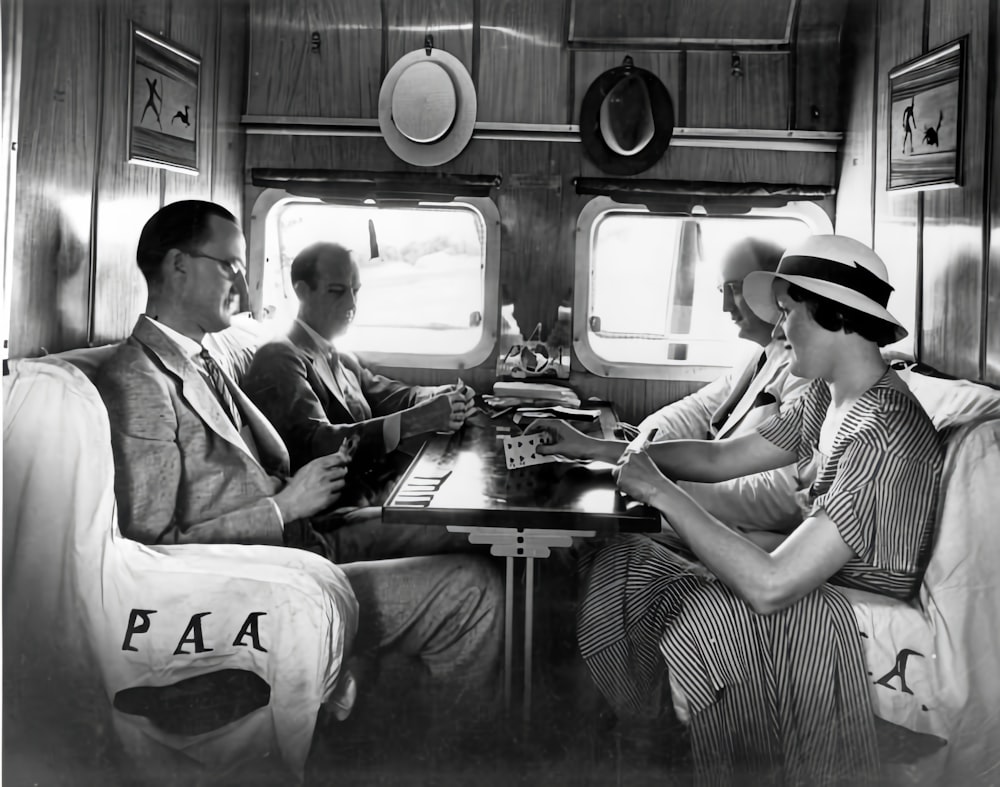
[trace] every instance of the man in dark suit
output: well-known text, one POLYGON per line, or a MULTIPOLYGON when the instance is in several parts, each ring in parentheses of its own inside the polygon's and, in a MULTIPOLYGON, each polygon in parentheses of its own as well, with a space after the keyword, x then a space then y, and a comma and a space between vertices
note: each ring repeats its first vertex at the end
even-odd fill
POLYGON ((340 504, 354 507, 344 512, 342 526, 328 534, 345 560, 365 559, 468 549, 465 537, 439 528, 382 524, 378 507, 409 457, 395 450, 404 439, 438 431, 453 431, 463 424, 475 393, 467 386, 412 386, 369 371, 353 354, 338 351, 332 340, 344 333, 355 315, 360 279, 358 266, 348 249, 334 243, 321 242, 310 245, 296 256, 291 266, 291 281, 300 303, 298 316, 287 337, 263 345, 257 352, 243 382, 244 390, 275 426, 288 447, 293 470, 337 450, 347 435, 359 435, 360 442, 340 504))
MULTIPOLYGON (((313 527, 312 519, 336 502, 345 483, 347 458, 335 453, 305 464, 288 479, 288 453, 278 434, 201 344, 205 336, 229 326, 231 302, 244 271, 245 241, 235 216, 214 203, 191 200, 166 205, 145 224, 138 243, 137 260, 149 288, 147 307, 132 333, 100 370, 97 383, 109 411, 116 472, 115 488, 122 534, 145 543, 230 543, 283 545, 309 549, 335 560, 330 541, 313 527)), ((342 565, 362 610, 354 646, 356 653, 389 648, 421 661, 434 711, 461 715, 467 704, 489 703, 499 666, 502 590, 497 570, 485 559, 468 555, 439 556, 342 565)), ((342 679, 339 702, 349 710, 352 687, 342 679)))

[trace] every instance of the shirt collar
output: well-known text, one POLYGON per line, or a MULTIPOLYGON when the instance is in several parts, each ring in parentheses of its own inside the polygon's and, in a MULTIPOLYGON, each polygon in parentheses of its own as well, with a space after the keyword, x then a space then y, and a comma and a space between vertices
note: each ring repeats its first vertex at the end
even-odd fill
POLYGON ((183 353, 188 357, 192 359, 198 357, 203 349, 202 345, 188 337, 147 315, 150 322, 164 333, 165 336, 179 346, 183 353))
POLYGON ((335 352, 335 347, 331 342, 319 334, 305 322, 296 316, 295 320, 315 342, 318 348, 326 352, 335 352))

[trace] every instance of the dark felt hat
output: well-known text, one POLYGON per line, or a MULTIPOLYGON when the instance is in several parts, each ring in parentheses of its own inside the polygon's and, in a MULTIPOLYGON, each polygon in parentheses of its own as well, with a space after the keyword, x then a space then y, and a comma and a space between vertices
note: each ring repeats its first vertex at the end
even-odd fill
POLYGON ((657 76, 647 70, 634 66, 630 56, 626 56, 622 65, 605 71, 590 85, 582 101, 579 124, 581 141, 588 156, 603 172, 618 175, 632 175, 646 170, 659 160, 667 149, 674 127, 674 110, 669 92, 657 76))

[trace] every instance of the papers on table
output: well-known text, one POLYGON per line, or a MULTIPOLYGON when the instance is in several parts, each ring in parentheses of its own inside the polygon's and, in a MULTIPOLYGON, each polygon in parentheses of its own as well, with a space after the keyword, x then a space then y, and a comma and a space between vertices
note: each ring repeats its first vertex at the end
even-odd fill
POLYGON ((552 384, 517 382, 496 382, 492 390, 495 397, 515 400, 520 404, 543 402, 577 408, 580 404, 580 398, 569 388, 552 384))

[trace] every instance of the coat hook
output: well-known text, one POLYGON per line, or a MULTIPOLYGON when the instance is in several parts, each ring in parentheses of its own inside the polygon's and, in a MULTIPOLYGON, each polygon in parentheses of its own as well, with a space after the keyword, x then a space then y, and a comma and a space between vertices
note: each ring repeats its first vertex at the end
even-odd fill
POLYGON ((735 77, 742 77, 744 73, 741 56, 735 50, 731 55, 731 75, 735 77))
POLYGON ((430 56, 433 48, 433 37, 430 33, 425 36, 424 45, 426 56, 430 56))

